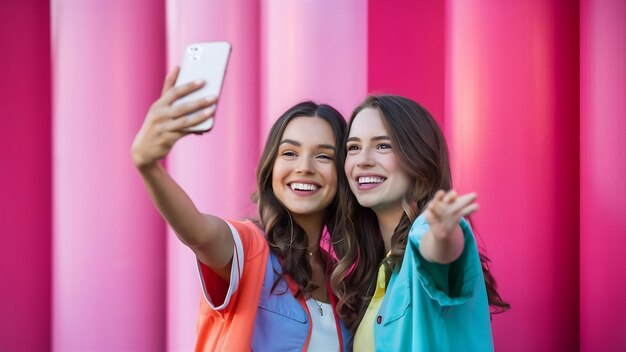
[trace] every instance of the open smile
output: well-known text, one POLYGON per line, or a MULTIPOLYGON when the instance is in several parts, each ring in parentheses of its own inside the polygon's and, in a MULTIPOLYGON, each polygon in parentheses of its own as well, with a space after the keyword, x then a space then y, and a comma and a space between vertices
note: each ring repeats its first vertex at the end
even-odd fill
POLYGON ((287 184, 290 188, 292 192, 299 196, 309 196, 315 194, 321 187, 319 184, 310 182, 300 181, 294 181, 287 184))
POLYGON ((359 176, 361 177, 357 177, 358 189, 361 190, 367 190, 372 189, 376 187, 386 181, 386 177, 376 176, 359 176))

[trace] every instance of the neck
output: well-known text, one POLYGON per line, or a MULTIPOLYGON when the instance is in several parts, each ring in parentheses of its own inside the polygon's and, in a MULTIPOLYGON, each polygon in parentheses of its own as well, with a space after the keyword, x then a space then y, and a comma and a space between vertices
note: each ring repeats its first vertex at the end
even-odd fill
POLYGON ((315 254, 319 249, 319 245, 323 228, 323 213, 321 214, 304 214, 306 215, 298 214, 291 214, 296 224, 298 224, 305 232, 307 236, 308 240, 308 252, 315 254))
POLYGON ((383 240, 385 248, 385 253, 388 253, 391 249, 391 239, 393 235, 395 229, 398 225, 401 219, 403 212, 402 206, 399 206, 395 208, 389 208, 382 210, 374 210, 377 216, 379 227, 383 240))

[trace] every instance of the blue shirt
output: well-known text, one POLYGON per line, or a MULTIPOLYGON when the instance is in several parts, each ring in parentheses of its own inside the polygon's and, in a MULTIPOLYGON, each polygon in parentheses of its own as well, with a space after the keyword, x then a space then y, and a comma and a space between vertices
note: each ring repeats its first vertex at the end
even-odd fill
MULTIPOLYGON (((252 222, 228 221, 235 243, 229 283, 226 283, 209 268, 198 260, 198 265, 204 296, 200 303, 200 313, 198 319, 198 338, 196 344, 196 351, 302 351, 307 349, 311 337, 312 325, 309 311, 303 295, 295 296, 293 292, 298 292, 297 284, 287 276, 281 278, 273 291, 272 289, 282 271, 282 265, 276 256, 270 252, 262 231, 252 222)), ((329 292, 335 318, 337 333, 341 335, 341 350, 351 350, 352 336, 335 312, 335 297, 329 292)))
MULTIPOLYGON (((252 350, 257 351, 303 351, 305 345, 310 337, 310 318, 300 302, 293 295, 285 278, 281 279, 272 292, 272 288, 276 280, 283 270, 276 256, 270 252, 255 321, 252 340, 252 350)), ((351 334, 342 321, 339 321, 344 351, 351 351, 351 334)), ((336 314, 334 319, 339 319, 336 314)))

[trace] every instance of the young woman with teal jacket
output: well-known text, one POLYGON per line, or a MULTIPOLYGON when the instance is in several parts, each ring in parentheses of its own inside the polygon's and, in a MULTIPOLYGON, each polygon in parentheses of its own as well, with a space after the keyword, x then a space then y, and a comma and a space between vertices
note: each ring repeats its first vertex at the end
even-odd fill
POLYGON ((339 254, 340 261, 333 275, 333 283, 339 298, 338 309, 347 323, 355 329, 354 351, 493 351, 489 304, 497 311, 508 309, 509 305, 500 298, 487 265, 487 259, 479 253, 467 217, 478 209, 475 193, 459 195, 453 190, 445 140, 436 122, 426 110, 414 101, 403 97, 386 95, 368 97, 353 113, 345 139, 347 151, 344 167, 353 196, 346 207, 353 210, 349 217, 355 238, 347 238, 346 251, 339 254), (357 314, 349 314, 347 307, 356 308, 357 314))

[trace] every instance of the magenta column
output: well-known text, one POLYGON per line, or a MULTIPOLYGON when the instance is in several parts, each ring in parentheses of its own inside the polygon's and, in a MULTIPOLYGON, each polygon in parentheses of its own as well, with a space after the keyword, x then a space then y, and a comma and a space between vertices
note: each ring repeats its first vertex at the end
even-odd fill
POLYGON ((0 57, 1 76, 0 113, 3 122, 0 128, 0 158, 2 165, 0 188, 0 275, 2 279, 0 294, 0 351, 40 351, 49 350, 51 345, 51 289, 50 250, 52 229, 51 220, 51 196, 52 192, 51 169, 51 115, 50 6, 48 1, 29 0, 25 1, 0 1, 0 46, 2 50, 0 57))
POLYGON ((581 229, 581 258, 580 262, 581 282, 580 295, 581 317, 581 351, 626 351, 626 336, 623 331, 626 326, 626 304, 624 300, 626 269, 626 218, 623 213, 626 208, 626 182, 626 164, 623 154, 626 149, 626 49, 626 2, 611 0, 607 1, 587 0, 581 2, 581 83, 580 87, 581 107, 581 143, 580 147, 581 205, 580 213, 581 229))
POLYGON ((53 348, 58 351, 81 350, 117 351, 162 350, 165 346, 164 225, 151 203, 130 158, 130 146, 150 104, 159 94, 165 69, 164 44, 164 4, 150 0, 122 1, 88 1, 54 0, 52 4, 54 83, 54 163, 53 348))
POLYGON ((417 1, 411 0, 397 0, 392 3, 378 0, 368 0, 368 60, 367 64, 368 78, 368 93, 379 93, 399 94, 415 100, 428 109, 443 127, 444 122, 445 44, 445 12, 446 2, 438 0, 417 1))
MULTIPOLYGON (((191 42, 212 41, 229 41, 233 46, 213 130, 201 136, 192 135, 181 139, 173 149, 168 160, 168 169, 202 212, 233 219, 256 215, 256 207, 249 201, 255 186, 255 169, 258 158, 259 95, 258 91, 259 73, 259 3, 255 0, 243 1, 216 0, 212 1, 172 0, 167 2, 168 29, 168 67, 180 64, 185 46, 191 42)), ((196 322, 201 292, 194 254, 176 238, 170 230, 168 234, 167 305, 167 349, 174 351, 192 351, 196 338, 196 322)))
POLYGON ((448 11, 446 125, 452 152, 454 174, 458 190, 478 192, 481 209, 474 219, 478 225, 479 240, 492 260, 492 269, 498 281, 501 295, 512 304, 512 310, 492 320, 496 350, 553 351, 573 351, 579 348, 579 237, 578 93, 579 79, 578 4, 567 1, 507 1, 485 0, 472 2, 452 0, 448 2, 448 11))
POLYGON ((347 118, 354 107, 364 99, 367 89, 367 1, 341 1, 327 0, 305 1, 275 0, 263 2, 262 13, 262 25, 261 90, 263 123, 261 133, 263 143, 271 125, 286 109, 303 100, 312 100, 333 105, 347 118))

